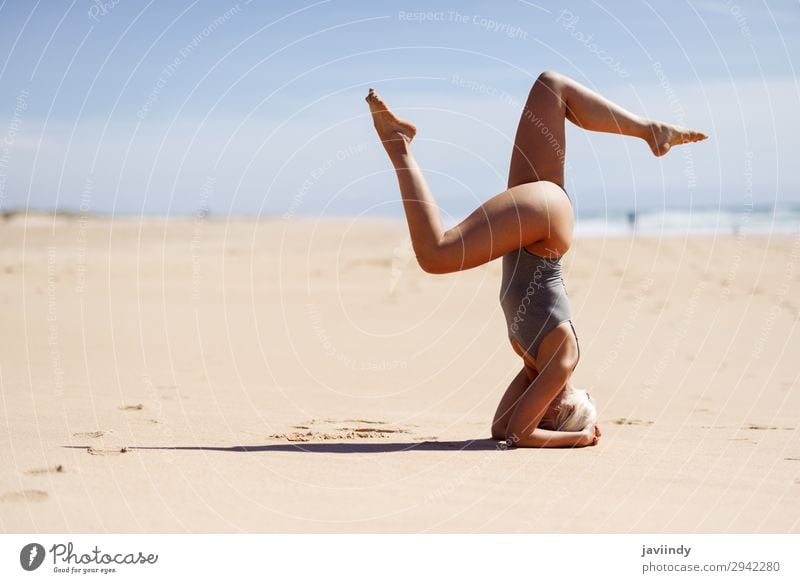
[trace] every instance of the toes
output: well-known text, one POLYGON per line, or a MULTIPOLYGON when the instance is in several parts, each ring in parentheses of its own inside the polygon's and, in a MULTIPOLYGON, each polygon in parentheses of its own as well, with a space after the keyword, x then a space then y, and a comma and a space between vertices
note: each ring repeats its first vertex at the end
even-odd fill
POLYGON ((370 108, 376 129, 384 141, 396 139, 393 134, 399 134, 405 140, 409 142, 414 138, 417 130, 415 126, 409 122, 399 119, 390 111, 388 107, 378 95, 373 88, 369 88, 369 92, 365 99, 370 108))
POLYGON ((696 142, 701 141, 707 139, 708 136, 701 132, 693 131, 687 131, 683 137, 682 143, 692 142, 696 142))
POLYGON ((382 110, 387 110, 388 108, 383 101, 374 90, 370 90, 370 92, 366 98, 369 103, 382 110))
POLYGON ((662 126, 659 133, 654 132, 654 142, 650 142, 651 148, 655 156, 660 157, 665 155, 670 151, 673 146, 695 142, 698 142, 709 138, 705 133, 676 126, 662 126))
POLYGON ((384 108, 385 110, 385 105, 379 97, 373 88, 370 88, 368 94, 365 99, 370 106, 374 106, 380 108, 384 108))

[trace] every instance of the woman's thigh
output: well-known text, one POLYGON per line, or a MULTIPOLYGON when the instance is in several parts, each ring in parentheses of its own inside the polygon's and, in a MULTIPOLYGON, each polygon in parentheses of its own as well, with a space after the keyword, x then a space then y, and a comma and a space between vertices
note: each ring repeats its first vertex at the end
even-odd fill
POLYGON ((530 182, 545 180, 550 181, 563 187, 566 146, 565 135, 566 104, 562 95, 562 77, 556 73, 544 72, 535 82, 529 94, 518 125, 509 171, 508 186, 511 187, 530 182))
POLYGON ((475 267, 514 251, 524 246, 532 252, 552 257, 563 255, 570 243, 573 223, 572 209, 568 197, 561 187, 551 182, 541 181, 517 186, 494 196, 481 205, 459 224, 445 232, 436 252, 436 271, 441 272, 461 271, 475 267))

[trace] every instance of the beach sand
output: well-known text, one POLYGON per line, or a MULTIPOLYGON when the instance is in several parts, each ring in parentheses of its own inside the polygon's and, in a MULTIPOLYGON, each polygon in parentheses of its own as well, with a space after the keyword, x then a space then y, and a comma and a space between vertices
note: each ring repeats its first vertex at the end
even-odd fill
POLYGON ((783 236, 578 239, 566 260, 566 277, 582 354, 574 379, 598 402, 603 438, 598 447, 573 450, 502 449, 487 437, 496 403, 522 364, 510 347, 498 301, 500 262, 446 277, 427 275, 416 265, 403 222, 377 219, 119 219, 30 215, 0 219, 0 420, 0 531, 15 532, 800 532, 800 238, 783 236))

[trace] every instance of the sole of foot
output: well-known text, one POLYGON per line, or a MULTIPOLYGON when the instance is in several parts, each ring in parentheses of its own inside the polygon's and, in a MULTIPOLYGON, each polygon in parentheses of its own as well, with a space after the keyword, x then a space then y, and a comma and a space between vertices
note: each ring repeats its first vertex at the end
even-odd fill
POLYGON ((674 146, 689 143, 698 142, 708 139, 707 135, 701 132, 687 129, 667 124, 655 123, 652 127, 649 135, 647 141, 654 155, 658 157, 662 156, 669 152, 674 146))

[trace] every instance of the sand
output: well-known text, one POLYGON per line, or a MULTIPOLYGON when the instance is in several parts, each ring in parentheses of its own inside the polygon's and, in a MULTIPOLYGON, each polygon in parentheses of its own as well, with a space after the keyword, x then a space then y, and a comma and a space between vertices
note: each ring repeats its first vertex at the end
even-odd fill
POLYGON ((16 216, 0 221, 0 531, 13 532, 800 532, 800 237, 580 238, 567 258, 566 277, 583 354, 574 379, 598 401, 604 437, 598 447, 573 450, 501 449, 487 437, 494 407, 521 364, 508 342, 498 300, 500 262, 455 275, 430 276, 416 266, 402 222, 376 219, 164 219, 16 216))

